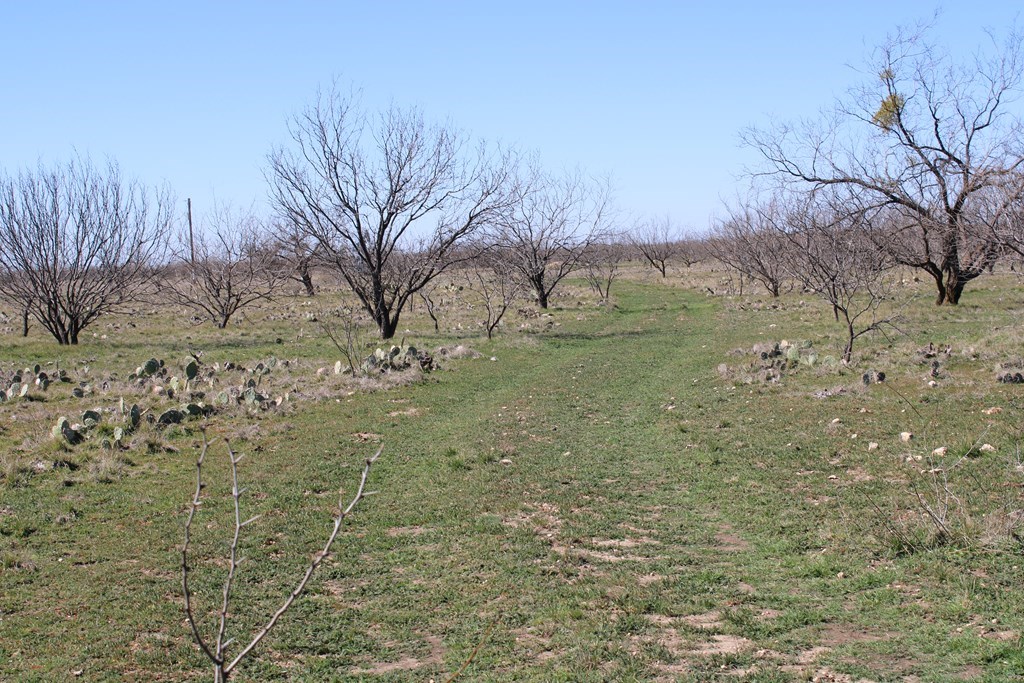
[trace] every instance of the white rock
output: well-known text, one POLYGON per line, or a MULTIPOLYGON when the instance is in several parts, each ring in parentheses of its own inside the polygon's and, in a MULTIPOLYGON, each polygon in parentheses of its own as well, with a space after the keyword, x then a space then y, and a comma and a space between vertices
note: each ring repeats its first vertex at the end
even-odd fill
POLYGON ((868 446, 867 448, 869 452, 872 452, 878 449, 879 445, 877 442, 869 442, 868 446))
POLYGON ((932 388, 934 388, 938 386, 938 384, 936 381, 932 380, 928 382, 928 386, 932 388))
POLYGON ((988 453, 995 452, 997 449, 990 444, 986 443, 980 446, 979 451, 988 453))
POLYGON ((944 446, 936 448, 931 452, 933 456, 941 457, 946 455, 948 448, 944 446))
POLYGON ((910 442, 913 438, 913 434, 910 432, 900 432, 900 440, 905 443, 910 442))

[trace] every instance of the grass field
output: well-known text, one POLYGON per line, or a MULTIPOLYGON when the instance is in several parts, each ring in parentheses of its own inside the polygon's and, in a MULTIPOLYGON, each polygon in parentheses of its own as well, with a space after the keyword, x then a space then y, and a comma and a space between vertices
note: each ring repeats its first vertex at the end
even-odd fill
POLYGON ((301 599, 232 681, 444 681, 480 646, 459 681, 1008 681, 1024 677, 1024 546, 1019 539, 1024 482, 1020 451, 1022 386, 996 383, 995 365, 1020 361, 1022 298, 1017 280, 994 275, 969 288, 960 307, 936 309, 925 289, 907 305, 901 334, 859 339, 851 367, 837 363, 842 335, 821 303, 791 293, 779 300, 706 296, 691 277, 662 282, 636 274, 614 285, 612 308, 570 288, 547 319, 517 317, 490 343, 479 336, 466 309, 443 318, 440 334, 420 310, 406 318, 406 341, 424 349, 462 343, 483 355, 441 361, 443 369, 380 389, 332 372, 338 354, 305 315, 318 305, 296 299, 225 330, 183 326, 166 312, 145 313, 96 325, 96 335, 75 349, 4 334, 0 371, 59 362, 75 380, 0 406, 0 680, 179 681, 212 679, 184 618, 180 585, 180 550, 203 423, 211 439, 206 497, 194 527, 195 591, 205 631, 213 631, 232 526, 224 435, 242 454, 243 516, 263 515, 245 531, 229 635, 244 641, 282 601, 327 535, 340 488, 353 492, 364 459, 384 444, 365 499, 301 599), (123 397, 155 412, 178 402, 123 380, 150 356, 177 368, 190 350, 202 352, 204 367, 231 361, 249 368, 272 355, 283 360, 266 379, 270 399, 288 392, 288 399, 263 411, 237 406, 162 429, 144 422, 123 449, 104 449, 97 438, 70 447, 49 435, 56 418, 96 406, 113 411, 123 397), (790 340, 801 362, 770 357, 771 374, 752 348, 790 340), (79 378, 87 378, 93 394, 71 396, 79 378), (862 382, 870 372, 885 372, 885 382, 862 382))

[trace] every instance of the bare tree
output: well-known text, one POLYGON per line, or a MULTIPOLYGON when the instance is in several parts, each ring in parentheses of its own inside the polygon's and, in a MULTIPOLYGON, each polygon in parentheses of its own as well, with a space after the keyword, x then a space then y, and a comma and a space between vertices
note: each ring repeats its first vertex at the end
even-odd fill
POLYGON ((983 227, 985 239, 997 244, 1003 253, 1024 257, 1024 172, 1018 174, 1015 181, 1008 182, 997 188, 990 188, 972 207, 972 220, 983 227))
POLYGON ((439 320, 438 315, 440 302, 436 298, 437 292, 433 282, 422 289, 418 293, 425 307, 427 312, 433 323, 435 332, 439 332, 439 320))
POLYGON ((313 277, 314 270, 322 259, 322 249, 318 241, 290 222, 277 221, 273 228, 276 239, 277 256, 285 267, 284 271, 289 278, 301 284, 306 297, 313 297, 316 293, 313 277))
MULTIPOLYGON (((680 232, 669 216, 649 219, 639 224, 629 236, 630 242, 634 249, 641 259, 660 272, 662 277, 667 277, 667 270, 669 262, 684 251, 684 245, 680 232)), ((689 266, 693 262, 688 259, 686 265, 689 266)))
POLYGON ((237 639, 228 636, 232 593, 241 561, 239 544, 243 529, 257 520, 259 516, 243 520, 240 502, 245 489, 240 487, 238 477, 238 464, 242 459, 242 455, 236 455, 228 442, 226 448, 231 470, 233 511, 233 535, 230 543, 226 576, 223 586, 221 604, 218 614, 216 635, 212 638, 204 638, 195 614, 189 576, 193 569, 189 560, 192 523, 202 503, 201 497, 204 487, 202 469, 209 445, 204 431, 202 448, 196 463, 196 485, 184 529, 184 540, 181 551, 182 586, 186 618, 196 642, 213 667, 215 683, 226 683, 235 669, 269 633, 302 593, 313 574, 330 552, 345 519, 368 493, 365 489, 370 470, 382 452, 382 448, 366 461, 355 493, 346 506, 342 491, 332 529, 322 549, 316 553, 295 587, 264 625, 238 650, 237 654, 229 655, 229 650, 237 639))
POLYGON ((337 270, 375 322, 383 339, 394 337, 401 313, 412 297, 452 264, 457 245, 495 218, 507 202, 508 164, 488 156, 482 146, 469 151, 465 137, 449 126, 428 126, 419 112, 392 108, 375 118, 365 116, 352 101, 333 90, 323 95, 291 123, 292 149, 279 148, 270 154, 268 175, 272 200, 282 218, 322 247, 325 260, 337 270))
POLYGON ((358 311, 344 306, 332 311, 325 311, 321 310, 316 313, 315 322, 321 331, 345 358, 348 366, 349 373, 353 376, 359 375, 359 339, 361 335, 361 324, 358 311))
POLYGON ((37 321, 61 344, 77 344, 82 331, 102 315, 122 310, 127 304, 138 301, 157 276, 158 261, 163 260, 171 221, 171 202, 168 190, 150 190, 137 181, 123 178, 117 164, 111 161, 99 169, 88 160, 80 159, 48 168, 40 164, 36 170, 24 170, 16 176, 0 176, 0 294, 37 321))
POLYGON ((831 188, 846 193, 849 203, 881 214, 887 228, 872 234, 897 263, 921 269, 933 277, 937 290, 936 304, 957 304, 967 282, 983 274, 998 256, 999 246, 974 223, 972 206, 991 190, 1013 181, 1024 164, 1024 141, 1020 118, 1008 111, 1021 83, 1022 36, 1014 33, 990 56, 981 55, 963 65, 925 41, 924 31, 901 32, 877 50, 868 67, 875 78, 844 100, 818 122, 797 126, 783 125, 767 130, 751 129, 745 135, 746 142, 760 152, 768 164, 765 172, 811 188, 831 188))
POLYGON ((524 289, 524 283, 519 277, 516 268, 497 251, 484 252, 471 266, 465 269, 463 273, 467 287, 480 296, 487 317, 483 323, 488 339, 492 338, 495 331, 500 324, 505 314, 524 289))
POLYGON ((577 172, 556 176, 543 172, 534 160, 519 183, 516 200, 504 215, 494 238, 495 247, 532 289, 540 308, 547 308, 552 291, 563 279, 576 270, 587 249, 606 234, 611 216, 610 188, 607 182, 594 181, 577 172))
POLYGON ((770 218, 774 209, 766 209, 750 199, 727 207, 728 216, 715 224, 706 245, 709 254, 729 268, 739 273, 741 280, 745 278, 763 285, 772 297, 779 297, 786 274, 784 249, 786 245, 770 218))
POLYGON ((610 305, 610 288, 620 273, 619 267, 622 261, 626 259, 628 247, 620 243, 609 240, 604 240, 590 245, 581 258, 584 268, 584 277, 590 286, 606 305, 610 305))
POLYGON ((883 311, 883 307, 893 296, 893 280, 886 275, 893 262, 868 236, 873 228, 865 224, 867 214, 859 210, 849 211, 842 199, 822 192, 779 198, 760 206, 764 222, 772 225, 789 243, 784 262, 788 274, 810 292, 830 304, 835 319, 842 322, 846 333, 843 361, 850 362, 855 341, 862 336, 896 323, 898 312, 891 310, 883 311))
POLYGON ((218 208, 211 213, 194 241, 194 261, 190 254, 180 253, 180 271, 168 278, 167 284, 171 297, 179 304, 194 309, 222 329, 238 311, 258 301, 272 299, 287 278, 288 270, 279 262, 276 249, 261 221, 251 214, 235 212, 227 208, 218 208))

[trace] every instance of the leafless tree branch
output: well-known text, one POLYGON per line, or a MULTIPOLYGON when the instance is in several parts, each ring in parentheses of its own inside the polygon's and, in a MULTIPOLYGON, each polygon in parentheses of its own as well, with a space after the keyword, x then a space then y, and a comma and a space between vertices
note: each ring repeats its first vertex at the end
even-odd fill
POLYGON ((191 528, 196 512, 202 504, 201 493, 203 488, 202 467, 209 445, 204 431, 203 443, 197 462, 197 482, 186 522, 182 550, 182 584, 187 619, 197 644, 213 665, 216 683, 225 683, 235 668, 270 632, 304 590, 313 574, 330 552, 345 519, 368 493, 365 489, 370 470, 382 453, 383 446, 370 458, 366 460, 356 492, 346 505, 343 490, 339 497, 338 512, 333 521, 333 528, 322 549, 316 553, 297 584, 280 606, 239 652, 230 661, 226 652, 235 639, 224 640, 228 628, 231 591, 239 564, 238 547, 242 529, 255 521, 257 516, 242 522, 240 498, 244 490, 239 487, 237 467, 242 458, 236 455, 228 444, 227 449, 232 475, 232 492, 234 519, 234 532, 230 548, 228 573, 225 579, 215 644, 213 648, 203 639, 194 615, 192 595, 188 583, 189 572, 188 553, 191 540, 191 528))

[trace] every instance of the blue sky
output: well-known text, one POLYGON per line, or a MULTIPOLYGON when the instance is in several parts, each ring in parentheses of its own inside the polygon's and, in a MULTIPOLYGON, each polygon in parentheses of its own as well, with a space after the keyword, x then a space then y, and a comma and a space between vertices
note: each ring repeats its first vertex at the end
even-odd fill
MULTIPOLYGON (((898 25, 930 17, 938 5, 920 2, 514 2, 296 2, 24 2, 4 4, 0 81, 0 164, 7 172, 80 154, 119 160, 123 170, 149 183, 168 182, 182 202, 191 196, 199 210, 215 202, 262 206, 267 192, 262 172, 269 149, 287 141, 286 120, 333 79, 362 90, 366 107, 379 110, 391 104, 419 106, 430 119, 447 120, 476 136, 537 151, 551 168, 580 166, 593 173, 613 176, 619 206, 635 215, 670 215, 678 222, 702 230, 723 199, 735 195, 739 174, 756 158, 738 143, 738 133, 747 126, 811 116, 866 76, 858 71, 870 50, 898 25)), ((985 27, 1000 33, 1018 17, 1015 2, 945 4, 932 37, 958 55, 968 56, 985 38, 985 27)))

